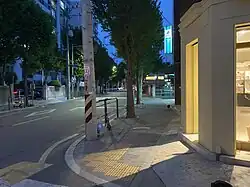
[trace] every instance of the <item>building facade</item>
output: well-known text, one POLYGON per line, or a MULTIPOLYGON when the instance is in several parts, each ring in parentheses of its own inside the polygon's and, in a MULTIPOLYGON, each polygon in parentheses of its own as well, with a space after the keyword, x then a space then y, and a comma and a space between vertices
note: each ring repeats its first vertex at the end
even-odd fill
MULTIPOLYGON (((77 2, 72 2, 68 0, 58 0, 60 1, 52 0, 34 0, 41 8, 44 11, 50 15, 54 18, 54 27, 56 35, 57 43, 58 48, 61 50, 65 50, 65 46, 63 46, 62 37, 61 32, 65 29, 68 23, 70 26, 71 22, 71 19, 69 19, 69 22, 67 23, 67 18, 65 13, 66 9, 70 11, 69 14, 70 17, 73 12, 77 2)), ((10 69, 16 73, 19 81, 23 80, 21 64, 21 60, 17 60, 15 64, 10 69)), ((33 80, 38 81, 42 81, 43 79, 43 72, 39 72, 35 74, 34 73, 33 80)), ((55 73, 51 72, 51 74, 48 78, 48 81, 52 79, 52 80, 56 78, 56 77, 55 73)))
POLYGON ((250 8, 250 1, 228 0, 203 0, 200 2, 196 3, 182 16, 180 25, 181 47, 181 120, 186 133, 195 135, 197 141, 208 150, 216 154, 236 155, 236 150, 241 150, 250 151, 250 83, 250 8))
POLYGON ((174 47, 173 45, 174 51, 174 62, 175 82, 175 104, 180 106, 181 102, 181 66, 180 61, 181 63, 181 44, 179 28, 180 20, 181 18, 184 14, 194 3, 202 1, 200 0, 174 0, 174 32, 173 30, 174 36, 174 47))

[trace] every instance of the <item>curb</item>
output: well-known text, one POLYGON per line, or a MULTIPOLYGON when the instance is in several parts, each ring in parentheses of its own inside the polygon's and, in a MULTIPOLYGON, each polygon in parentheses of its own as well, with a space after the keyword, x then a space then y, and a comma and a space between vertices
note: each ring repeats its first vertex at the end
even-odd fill
MULTIPOLYGON (((70 170, 79 176, 84 178, 98 185, 100 185, 104 187, 120 187, 122 186, 113 183, 104 179, 98 177, 86 171, 79 166, 76 162, 74 158, 74 152, 78 144, 83 141, 86 137, 86 135, 83 135, 71 144, 65 153, 64 158, 65 161, 67 166, 71 169, 70 170)), ((125 114, 127 112, 123 112, 121 116, 125 114)), ((115 119, 114 117, 110 122, 115 119)))
POLYGON ((177 109, 177 107, 175 105, 170 108, 179 115, 181 115, 181 110, 177 109))
POLYGON ((79 176, 84 178, 98 185, 101 185, 105 187, 122 187, 113 183, 100 178, 95 176, 92 174, 86 171, 80 167, 79 166, 76 162, 74 158, 74 152, 78 144, 86 138, 86 135, 83 136, 79 138, 74 142, 73 142, 67 150, 64 157, 65 161, 67 165, 73 172, 79 176))
POLYGON ((193 142, 186 137, 185 136, 183 133, 179 133, 179 136, 182 141, 187 144, 198 153, 206 159, 212 161, 216 161, 217 159, 216 154, 213 153, 209 151, 200 145, 193 142))

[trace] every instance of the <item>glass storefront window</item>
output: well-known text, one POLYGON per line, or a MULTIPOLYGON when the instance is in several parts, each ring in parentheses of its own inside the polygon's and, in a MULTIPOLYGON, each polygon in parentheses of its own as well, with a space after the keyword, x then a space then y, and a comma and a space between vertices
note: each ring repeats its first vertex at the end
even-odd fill
POLYGON ((237 32, 237 43, 243 43, 250 42, 250 28, 245 27, 245 28, 241 29, 240 28, 237 32))
POLYGON ((250 142, 250 28, 248 27, 242 27, 237 29, 236 38, 237 36, 236 53, 236 103, 237 101, 236 108, 236 140, 242 142, 250 142))

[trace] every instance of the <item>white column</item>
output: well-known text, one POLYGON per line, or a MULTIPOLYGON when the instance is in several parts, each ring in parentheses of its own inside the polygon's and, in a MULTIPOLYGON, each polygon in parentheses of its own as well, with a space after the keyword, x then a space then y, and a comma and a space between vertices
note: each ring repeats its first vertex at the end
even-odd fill
POLYGON ((60 15, 60 10, 61 12, 60 4, 61 0, 57 0, 56 7, 56 27, 57 41, 58 49, 61 49, 61 30, 60 15))
POLYGON ((83 0, 81 1, 82 11, 82 34, 84 58, 84 70, 85 76, 84 74, 85 79, 84 84, 85 82, 85 91, 84 89, 85 97, 85 110, 88 103, 87 102, 87 96, 91 97, 92 102, 92 106, 88 112, 92 112, 92 117, 91 121, 87 123, 87 112, 85 115, 85 128, 86 136, 87 140, 92 140, 97 138, 97 128, 96 107, 96 96, 95 75, 94 63, 93 42, 93 21, 91 9, 91 4, 90 0, 83 0))
POLYGON ((156 87, 154 83, 152 86, 152 91, 151 89, 152 93, 152 97, 155 97, 156 95, 156 87))

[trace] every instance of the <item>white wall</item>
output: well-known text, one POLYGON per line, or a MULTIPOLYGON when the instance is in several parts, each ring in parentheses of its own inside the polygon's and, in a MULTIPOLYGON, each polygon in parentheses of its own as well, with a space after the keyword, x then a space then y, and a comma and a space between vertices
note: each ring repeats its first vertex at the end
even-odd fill
POLYGON ((202 145, 214 153, 219 146, 224 154, 235 155, 235 91, 235 25, 250 22, 250 1, 230 0, 203 0, 202 2, 194 4, 183 17, 181 21, 180 27, 182 46, 182 59, 181 65, 182 79, 182 122, 185 127, 186 123, 186 108, 185 104, 186 90, 185 80, 186 64, 186 45, 197 37, 199 41, 199 140, 202 145))

